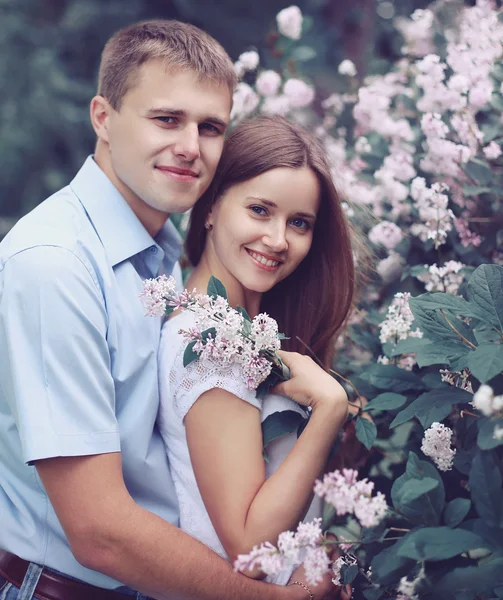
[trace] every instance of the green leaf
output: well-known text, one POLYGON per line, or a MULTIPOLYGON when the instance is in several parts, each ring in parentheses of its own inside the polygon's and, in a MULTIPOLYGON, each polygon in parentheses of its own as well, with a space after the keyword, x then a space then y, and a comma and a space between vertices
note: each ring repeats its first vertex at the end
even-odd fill
POLYGON ((455 361, 468 356, 470 349, 465 345, 461 345, 449 343, 432 343, 430 342, 426 345, 420 346, 416 352, 416 360, 420 368, 436 364, 443 364, 450 365, 452 361, 455 361))
POLYGON ((358 440, 369 450, 370 450, 376 438, 377 434, 377 430, 375 424, 366 418, 357 417, 355 426, 356 430, 355 432, 358 440))
POLYGON ((362 591, 363 595, 364 596, 366 600, 379 600, 384 592, 381 588, 375 587, 372 588, 368 588, 362 591))
POLYGON ((403 354, 415 353, 423 346, 430 344, 430 341, 426 339, 410 337, 404 340, 400 340, 394 347, 389 356, 393 357, 395 356, 399 356, 403 354))
POLYGON ((464 170, 470 177, 478 182, 483 185, 489 184, 492 179, 492 172, 491 168, 487 162, 477 158, 473 158, 465 165, 464 170))
POLYGON ((499 331, 503 333, 503 266, 485 264, 478 267, 473 273, 468 284, 468 293, 471 303, 475 305, 475 309, 480 318, 489 323, 499 331))
POLYGON ((420 306, 425 310, 437 310, 442 309, 453 312, 460 315, 467 316, 472 316, 472 309, 469 303, 464 298, 449 293, 437 292, 429 292, 413 298, 415 306, 420 306))
POLYGON ((435 583, 435 598, 449 599, 457 597, 461 592, 470 593, 469 598, 491 597, 493 588, 501 583, 501 575, 503 568, 503 562, 490 564, 480 564, 477 566, 470 566, 462 568, 456 568, 444 575, 439 581, 435 583))
POLYGON ((207 290, 207 294, 215 298, 219 296, 223 297, 223 298, 227 299, 227 293, 225 287, 220 280, 213 276, 211 276, 208 283, 207 290))
POLYGON ((250 317, 245 308, 241 307, 242 306, 237 306, 236 309, 236 311, 240 313, 244 318, 245 320, 246 321, 251 323, 252 321, 251 317, 250 317))
POLYGON ((468 196, 477 196, 484 193, 489 193, 491 192, 491 188, 483 186, 470 186, 468 185, 463 187, 463 192, 468 196))
POLYGON ((205 330, 201 333, 201 337, 203 342, 206 342, 210 336, 214 339, 215 339, 217 333, 215 327, 212 327, 205 330))
POLYGON ((478 514, 489 526, 499 528, 503 527, 503 500, 502 479, 501 474, 490 453, 478 451, 475 455, 470 472, 469 481, 471 497, 478 514))
POLYGON ((399 552, 400 557, 401 556, 419 561, 439 561, 448 559, 458 555, 466 551, 484 547, 483 540, 478 536, 472 532, 460 529, 451 529, 448 527, 426 527, 406 534, 399 552))
POLYGON ((490 450, 500 445, 503 445, 503 439, 494 439, 494 433, 496 426, 503 427, 503 419, 491 419, 482 417, 477 420, 478 431, 477 442, 478 447, 482 450, 490 450))
POLYGON ((351 584, 359 573, 359 569, 357 565, 343 565, 341 569, 341 581, 343 585, 351 584))
POLYGON ((174 312, 175 308, 175 307, 170 305, 166 305, 166 307, 164 313, 166 317, 169 317, 174 312))
POLYGON ((186 367, 192 362, 199 358, 199 354, 193 350, 195 343, 196 345, 196 341, 194 341, 189 343, 185 349, 183 357, 183 366, 186 367))
POLYGON ((317 54, 316 50, 309 46, 298 46, 294 48, 290 55, 290 57, 294 60, 303 62, 311 60, 316 58, 317 54))
POLYGON ((390 429, 415 417, 419 419, 424 429, 429 428, 433 422, 440 422, 448 416, 451 410, 452 404, 467 403, 471 401, 473 395, 466 391, 452 386, 443 385, 443 386, 426 392, 421 395, 396 416, 390 425, 390 429))
POLYGON ((396 392, 401 392, 411 390, 419 390, 423 388, 423 384, 418 376, 412 372, 401 369, 394 365, 388 365, 374 364, 366 368, 365 372, 360 375, 360 379, 366 381, 378 389, 392 389, 396 392))
POLYGON ((407 401, 407 397, 403 395, 390 392, 385 392, 380 394, 374 398, 365 406, 364 411, 377 410, 381 411, 392 410, 397 409, 403 406, 407 401))
POLYGON ((467 365, 473 375, 483 383, 490 381, 494 377, 503 371, 503 345, 492 343, 481 344, 472 352, 468 356, 467 361, 467 365))
MULTIPOLYGON (((437 470, 431 463, 419 460, 415 452, 410 452, 405 473, 396 479, 391 490, 392 501, 397 511, 414 524, 435 525, 440 524, 440 516, 444 506, 445 498, 445 491, 442 480, 437 470), (421 482, 426 479, 432 479, 438 482, 437 486, 430 489, 415 500, 412 499, 413 491, 406 495, 406 490, 411 482, 421 482), (406 502, 403 503, 404 495, 406 502)), ((419 484, 413 483, 414 489, 419 484)))
POLYGON ((414 325, 417 325, 428 339, 432 341, 444 343, 448 341, 459 344, 463 344, 461 335, 474 345, 477 344, 473 331, 462 321, 449 311, 445 310, 430 310, 425 308, 419 298, 410 298, 409 305, 415 318, 414 325))
POLYGON ((295 432, 301 423, 305 419, 299 412, 288 410, 286 411, 271 413, 262 423, 263 445, 264 449, 272 441, 289 433, 295 432))
POLYGON ((398 553, 402 543, 400 539, 394 544, 379 553, 373 558, 371 563, 372 571, 372 582, 384 586, 393 584, 403 576, 408 575, 415 561, 402 557, 398 553))
POLYGON ((427 494, 439 485, 439 480, 432 478, 426 477, 420 480, 416 479, 410 479, 407 484, 401 487, 397 493, 396 499, 400 506, 409 505, 422 496, 427 494))
POLYGON ((457 527, 461 523, 468 513, 470 509, 471 505, 471 501, 469 499, 461 498, 456 498, 448 503, 445 508, 444 513, 444 524, 452 528, 457 527))

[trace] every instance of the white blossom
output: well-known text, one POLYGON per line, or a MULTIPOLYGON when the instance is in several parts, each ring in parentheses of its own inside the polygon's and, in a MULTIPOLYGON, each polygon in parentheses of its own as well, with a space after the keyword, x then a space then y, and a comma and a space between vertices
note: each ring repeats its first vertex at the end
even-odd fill
POLYGON ((352 77, 356 76, 357 72, 356 67, 352 61, 348 59, 345 59, 339 64, 338 69, 339 74, 344 75, 346 75, 352 77))
POLYGON ((434 422, 429 429, 425 431, 421 447, 422 452, 433 460, 439 470, 444 471, 451 470, 456 450, 451 448, 451 439, 453 432, 450 428, 438 422, 434 422))
POLYGON ((394 223, 389 221, 383 220, 370 230, 368 235, 371 242, 376 245, 381 245, 389 250, 393 250, 400 242, 404 238, 401 229, 394 223))
POLYGON ((276 19, 279 32, 286 37, 296 40, 300 39, 302 31, 302 24, 303 20, 302 13, 299 7, 293 5, 282 10, 277 14, 276 19))
POLYGON ((315 96, 315 92, 313 88, 303 81, 292 77, 291 79, 287 80, 283 87, 284 95, 289 99, 290 103, 293 108, 303 108, 311 104, 315 96))
POLYGON ((281 84, 281 77, 276 71, 272 70, 266 70, 261 72, 256 81, 256 89, 261 95, 266 97, 275 96, 277 93, 281 84))
POLYGON ((494 160, 498 158, 501 154, 502 153, 500 145, 498 144, 494 141, 493 141, 483 148, 483 150, 484 154, 488 160, 494 160))

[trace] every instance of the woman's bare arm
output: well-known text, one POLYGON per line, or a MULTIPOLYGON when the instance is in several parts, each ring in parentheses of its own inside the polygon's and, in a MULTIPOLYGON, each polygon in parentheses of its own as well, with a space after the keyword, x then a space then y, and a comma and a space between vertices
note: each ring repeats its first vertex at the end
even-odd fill
POLYGON ((282 357, 288 357, 293 375, 286 388, 279 388, 303 404, 312 406, 313 410, 309 423, 291 451, 275 473, 266 481, 262 445, 262 436, 259 410, 228 392, 215 388, 202 395, 189 411, 185 419, 187 437, 193 468, 202 497, 218 536, 231 559, 250 551, 254 545, 267 541, 275 543, 280 532, 296 527, 303 517, 312 497, 314 481, 322 472, 335 437, 347 414, 347 396, 339 384, 307 358, 296 354, 292 363, 290 354, 284 353, 282 357))

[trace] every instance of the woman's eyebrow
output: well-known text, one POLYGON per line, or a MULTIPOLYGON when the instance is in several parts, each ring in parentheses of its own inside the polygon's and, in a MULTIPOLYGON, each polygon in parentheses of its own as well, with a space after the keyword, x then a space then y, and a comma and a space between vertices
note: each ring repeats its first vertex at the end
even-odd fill
MULTIPOLYGON (((270 207, 275 208, 277 208, 277 204, 276 204, 272 201, 261 197, 249 196, 245 199, 250 200, 259 201, 270 207)), ((309 219, 316 220, 316 214, 312 213, 304 212, 300 211, 294 214, 297 216, 304 217, 309 219)))

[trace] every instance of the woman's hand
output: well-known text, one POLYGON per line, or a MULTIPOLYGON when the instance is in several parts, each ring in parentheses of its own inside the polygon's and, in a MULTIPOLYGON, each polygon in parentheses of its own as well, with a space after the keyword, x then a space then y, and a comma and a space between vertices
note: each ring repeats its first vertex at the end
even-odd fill
POLYGON ((277 384, 271 391, 287 396, 301 405, 311 407, 314 411, 321 407, 332 409, 337 408, 348 413, 348 399, 346 391, 335 379, 309 357, 298 353, 278 350, 277 354, 290 370, 292 379, 277 384))

